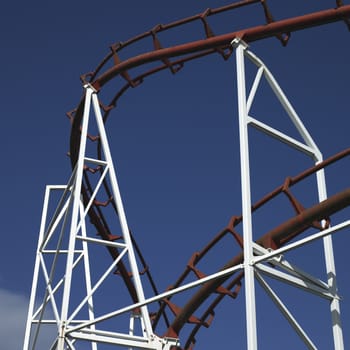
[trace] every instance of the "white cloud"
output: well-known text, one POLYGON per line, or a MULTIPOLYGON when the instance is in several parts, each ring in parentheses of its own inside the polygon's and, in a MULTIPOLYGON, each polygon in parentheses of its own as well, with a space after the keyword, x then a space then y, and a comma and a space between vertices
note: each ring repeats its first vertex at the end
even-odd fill
POLYGON ((23 346, 24 332, 29 300, 28 298, 20 294, 0 288, 0 330, 1 348, 8 350, 20 350, 23 346))
MULTIPOLYGON (((12 350, 18 350, 23 348, 24 337, 29 303, 29 298, 21 294, 8 290, 0 288, 0 329, 1 349, 12 350)), ((40 349, 48 348, 48 344, 51 344, 55 336, 55 329, 51 327, 50 329, 45 329, 45 333, 41 332, 41 336, 39 338, 37 348, 40 349)))

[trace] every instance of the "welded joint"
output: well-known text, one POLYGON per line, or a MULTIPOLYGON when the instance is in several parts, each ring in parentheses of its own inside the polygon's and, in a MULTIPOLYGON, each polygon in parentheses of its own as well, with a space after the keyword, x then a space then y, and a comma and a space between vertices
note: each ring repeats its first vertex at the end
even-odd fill
POLYGON ((160 338, 161 340, 162 345, 162 349, 170 349, 174 347, 179 347, 180 345, 179 339, 178 338, 164 337, 165 338, 160 338))
POLYGON ((59 338, 64 340, 66 335, 66 321, 63 321, 60 326, 59 328, 59 332, 58 337, 59 338))
MULTIPOLYGON (((253 249, 254 253, 258 255, 260 257, 270 253, 274 251, 274 249, 270 248, 265 248, 254 242, 253 243, 253 249)), ((267 259, 267 262, 272 261, 270 262, 275 261, 279 263, 281 263, 284 259, 284 255, 282 254, 280 254, 271 258, 267 259)), ((256 263, 256 259, 253 259, 252 261, 255 266, 256 263)), ((258 262, 258 263, 261 262, 260 258, 258 262)))
MULTIPOLYGON (((278 263, 282 263, 284 260, 284 255, 282 254, 280 254, 276 256, 267 260, 268 262, 271 261, 277 261, 278 263)), ((271 248, 267 248, 267 253, 270 253, 274 251, 275 250, 271 248)))
POLYGON ((83 88, 87 90, 90 89, 94 92, 92 93, 97 93, 98 91, 92 84, 88 83, 86 85, 85 83, 83 87, 85 87, 83 88))
POLYGON ((245 50, 249 48, 249 45, 242 39, 238 37, 234 38, 231 42, 231 46, 235 48, 239 47, 237 46, 242 46, 244 50, 245 50))
POLYGON ((248 266, 255 267, 256 262, 255 261, 253 258, 252 261, 251 259, 248 263, 248 266))

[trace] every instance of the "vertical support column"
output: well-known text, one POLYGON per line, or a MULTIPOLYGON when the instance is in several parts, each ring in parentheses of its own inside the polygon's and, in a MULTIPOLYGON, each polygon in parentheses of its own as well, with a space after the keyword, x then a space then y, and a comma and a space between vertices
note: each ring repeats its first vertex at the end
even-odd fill
MULTIPOLYGON (((333 295, 337 295, 337 290, 336 273, 335 262, 333 250, 332 236, 330 235, 323 238, 323 242, 325 255, 325 261, 327 274, 328 284, 329 288, 333 295)), ((334 298, 330 304, 330 309, 332 321, 333 336, 334 342, 334 346, 335 350, 344 350, 344 345, 342 329, 340 313, 340 303, 338 299, 334 298)), ((327 194, 325 176, 323 168, 317 172, 317 180, 319 196, 319 201, 323 201, 327 198, 327 194)), ((322 159, 318 159, 318 163, 322 161, 322 159)))
MULTIPOLYGON (((84 258, 83 256, 84 262, 85 281, 86 287, 87 295, 91 295, 91 296, 88 301, 88 311, 90 321, 95 319, 93 300, 92 295, 92 286, 90 268, 90 264, 89 251, 87 242, 83 240, 82 243, 84 258)), ((82 221, 82 225, 81 229, 82 233, 82 237, 87 238, 85 221, 83 219, 82 221)), ((84 208, 82 202, 80 205, 80 216, 83 217, 84 215, 84 208)), ((92 350, 97 350, 97 344, 96 342, 92 342, 91 347, 92 350)), ((95 325, 92 325, 90 329, 95 330, 95 325)))
POLYGON ((35 262, 33 277, 28 313, 25 332, 23 349, 29 349, 29 344, 31 331, 33 314, 36 295, 37 293, 38 282, 40 263, 40 258, 41 254, 40 249, 43 240, 46 223, 49 199, 50 190, 49 186, 46 186, 45 194, 44 199, 44 203, 42 213, 40 228, 38 243, 35 262))
POLYGON ((251 208, 250 176, 249 157, 248 130, 248 121, 246 96, 245 75, 244 52, 247 47, 244 42, 240 40, 233 43, 236 47, 237 82, 238 96, 239 127, 240 143, 241 175, 242 206, 243 222, 244 256, 245 288, 246 316, 247 338, 247 350, 257 350, 257 345, 256 316, 255 293, 254 268, 252 264, 253 258, 253 246, 251 208))
POLYGON ((84 158, 86 147, 86 143, 89 117, 91 102, 91 97, 93 90, 89 87, 86 91, 83 117, 82 122, 82 127, 78 160, 76 166, 76 175, 73 187, 73 192, 70 201, 70 206, 72 206, 72 214, 69 238, 67 258, 65 274, 65 281, 63 291, 61 316, 60 319, 61 322, 57 347, 58 350, 64 350, 65 344, 65 333, 68 314, 71 286, 73 266, 75 242, 75 238, 77 233, 78 222, 80 206, 80 200, 83 175, 84 158))

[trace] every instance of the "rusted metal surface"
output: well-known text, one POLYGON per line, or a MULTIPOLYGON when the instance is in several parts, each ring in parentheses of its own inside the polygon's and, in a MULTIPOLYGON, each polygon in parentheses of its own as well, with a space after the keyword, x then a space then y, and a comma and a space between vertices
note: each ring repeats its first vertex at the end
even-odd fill
MULTIPOLYGON (((330 218, 329 216, 350 205, 350 189, 347 189, 342 192, 337 194, 322 202, 312 207, 307 209, 264 235, 255 242, 265 248, 269 248, 276 249, 282 246, 312 226, 314 221, 319 221, 330 218)), ((239 290, 244 273, 240 272, 236 278, 230 283, 229 287, 224 288, 223 285, 232 276, 225 276, 206 283, 188 301, 177 314, 167 331, 166 336, 178 337, 182 328, 186 323, 190 323, 190 319, 194 313, 208 297, 214 293, 220 293, 220 288, 224 290, 223 294, 235 298, 239 290), (238 288, 233 292, 229 291, 234 287, 238 288)), ((210 325, 205 320, 208 315, 214 315, 214 309, 213 305, 217 305, 219 301, 217 299, 216 302, 210 306, 204 314, 205 318, 198 322, 187 342, 185 349, 192 344, 195 336, 201 326, 207 327, 210 325)), ((243 251, 225 264, 222 269, 223 270, 243 263, 243 251)), ((199 278, 204 276, 197 276, 199 278)))
MULTIPOLYGON (((350 189, 346 189, 322 202, 303 210, 295 216, 265 234, 255 242, 265 248, 277 249, 290 241, 310 228, 315 227, 315 221, 319 224, 323 220, 328 220, 331 215, 349 206, 350 204, 350 189)), ((217 293, 219 288, 222 288, 224 283, 232 278, 232 276, 225 276, 220 278, 206 283, 188 301, 175 316, 174 320, 168 329, 166 335, 174 337, 179 336, 181 330, 188 322, 188 316, 193 315, 198 308, 203 304, 210 295, 217 293)), ((178 280, 174 283, 173 288, 180 286, 188 275, 195 269, 196 264, 207 255, 210 250, 223 239, 225 235, 230 234, 234 236, 239 246, 242 247, 243 240, 234 228, 242 222, 243 217, 233 217, 227 226, 215 236, 213 240, 204 247, 201 252, 195 254, 178 280)), ((221 293, 199 318, 201 321, 197 325, 193 326, 193 330, 185 348, 188 349, 193 340, 194 336, 202 326, 207 327, 206 318, 210 315, 214 315, 214 307, 226 296, 235 297, 239 291, 242 278, 244 277, 243 273, 236 273, 236 275, 224 289, 228 291, 234 290, 235 295, 230 295, 230 293, 221 293)), ((350 149, 347 149, 317 165, 288 180, 292 186, 313 174, 320 169, 350 155, 350 149)), ((266 196, 252 207, 253 212, 254 212, 271 200, 279 195, 283 194, 285 185, 283 184, 277 188, 266 196)), ((235 266, 243 262, 243 253, 242 251, 223 266, 222 270, 235 266)))
MULTIPOLYGON (((82 76, 83 82, 92 84, 98 91, 109 81, 119 76, 126 81, 126 85, 117 91, 115 95, 104 109, 104 117, 106 121, 111 111, 115 107, 118 99, 130 88, 138 86, 147 77, 169 68, 175 73, 187 62, 211 54, 219 52, 226 60, 231 52, 231 43, 234 38, 238 37, 248 42, 260 40, 272 37, 288 36, 291 32, 339 21, 347 21, 350 16, 350 4, 298 17, 273 22, 269 11, 263 4, 266 19, 266 23, 254 27, 242 29, 237 31, 215 36, 211 30, 212 36, 207 36, 208 32, 207 25, 204 25, 205 39, 161 49, 158 44, 149 51, 122 61, 116 55, 123 49, 145 38, 150 37, 158 41, 156 34, 174 27, 183 25, 194 20, 203 20, 203 14, 198 15, 166 25, 158 25, 152 30, 144 33, 124 43, 118 43, 111 46, 111 53, 104 58, 94 71, 82 76), (135 77, 130 77, 132 68, 145 66, 151 62, 160 62, 160 65, 150 69, 146 67, 144 72, 135 77), (182 56, 173 62, 169 59, 182 56), (112 68, 105 68, 110 66, 110 61, 114 62, 112 68)), ((83 98, 77 108, 67 114, 72 121, 70 144, 70 151, 72 166, 76 162, 79 144, 80 123, 82 118, 83 98)), ((265 4, 265 1, 242 1, 217 9, 207 10, 207 15, 213 15, 226 11, 233 10, 238 7, 251 5, 257 3, 265 4)), ((283 44, 287 43, 282 39, 283 44)))
POLYGON ((93 82, 93 86, 98 90, 109 81, 119 74, 137 66, 156 61, 189 54, 196 52, 219 48, 224 49, 228 49, 231 43, 234 38, 240 38, 248 43, 283 34, 297 31, 345 19, 350 16, 350 5, 338 8, 327 10, 307 15, 279 21, 251 28, 243 29, 239 31, 211 37, 205 39, 168 48, 159 49, 146 53, 140 55, 121 62, 100 76, 93 82))
MULTIPOLYGON (((252 42, 276 36, 285 46, 292 32, 333 22, 343 21, 349 26, 350 5, 344 5, 341 0, 336 1, 336 7, 298 17, 275 21, 265 0, 245 0, 215 9, 209 9, 200 14, 165 25, 159 25, 148 31, 123 43, 116 43, 110 47, 110 51, 94 71, 82 76, 83 83, 90 83, 96 90, 101 91, 108 86, 110 81, 118 78, 123 82, 106 105, 101 105, 105 123, 120 97, 127 91, 140 85, 146 78, 168 68, 174 75, 183 68, 186 62, 216 53, 221 55, 225 61, 232 53, 231 43, 234 38, 241 38, 247 42, 252 42), (207 19, 220 13, 231 11, 246 6, 261 6, 266 23, 259 23, 255 26, 219 35, 216 36, 207 19), (194 22, 199 20, 202 24, 202 31, 198 40, 165 47, 159 38, 159 33, 194 22), (141 54, 121 60, 120 53, 123 49, 148 38, 152 45, 149 50, 141 54), (139 68, 137 77, 132 75, 135 67, 139 68), (149 63, 155 63, 150 69, 149 63)), ((244 273, 237 273, 236 275, 223 277, 205 284, 181 307, 174 304, 170 298, 162 302, 152 317, 153 325, 156 332, 162 318, 165 323, 167 336, 177 337, 184 326, 192 322, 192 329, 183 348, 190 349, 195 342, 195 336, 201 327, 208 327, 214 318, 216 307, 226 295, 234 299, 239 292, 244 273), (197 309, 214 293, 218 294, 199 318, 194 316, 197 309), (174 314, 172 318, 166 314, 169 310, 174 314)), ((286 195, 296 213, 294 217, 262 236, 256 242, 266 248, 277 248, 287 243, 310 227, 320 227, 319 221, 323 219, 327 220, 329 216, 350 204, 350 189, 345 191, 306 210, 289 189, 294 185, 324 167, 329 165, 350 154, 350 148, 293 178, 287 178, 285 182, 258 202, 252 206, 253 213, 278 195, 286 195)), ((172 287, 175 288, 181 285, 191 273, 197 278, 205 276, 196 265, 225 237, 231 234, 240 250, 244 244, 242 238, 235 228, 242 222, 242 216, 233 217, 227 226, 220 232, 198 253, 194 254, 184 271, 172 287)), ((113 206, 114 214, 118 215, 108 184, 104 181, 105 199, 96 199, 89 211, 91 223, 95 226, 98 234, 105 240, 119 240, 118 233, 112 232, 103 211, 105 206, 113 206)), ((70 140, 70 155, 73 169, 78 158, 80 135, 80 128, 83 111, 83 98, 76 109, 67 114, 72 124, 70 140)), ((82 192, 83 199, 87 204, 92 194, 92 177, 101 175, 102 169, 86 167, 82 192)), ((121 276, 133 302, 138 302, 132 278, 124 264, 119 262, 117 274, 121 276)), ((139 247, 134 243, 144 271, 150 281, 154 293, 159 294, 139 247)), ((231 267, 242 262, 243 254, 239 253, 224 265, 223 268, 231 267)), ((89 135, 89 140, 96 143, 96 151, 99 156, 101 152, 98 135, 89 135)), ((113 260, 119 256, 118 248, 107 247, 113 260)))

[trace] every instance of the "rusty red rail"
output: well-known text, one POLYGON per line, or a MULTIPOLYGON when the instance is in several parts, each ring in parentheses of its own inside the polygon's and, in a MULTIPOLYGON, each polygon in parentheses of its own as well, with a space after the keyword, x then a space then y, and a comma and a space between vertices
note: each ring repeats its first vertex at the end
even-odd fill
POLYGON ((92 85, 98 90, 109 81, 119 74, 133 68, 147 63, 202 51, 220 48, 224 50, 229 49, 233 39, 238 38, 242 39, 248 43, 283 34, 301 30, 307 28, 342 20, 350 16, 350 5, 334 9, 327 10, 312 14, 294 18, 279 21, 264 25, 259 26, 221 35, 211 37, 197 41, 168 48, 161 48, 129 59, 119 63, 96 79, 92 85))
MULTIPOLYGON (((280 195, 285 194, 293 207, 297 212, 295 216, 263 235, 255 242, 263 247, 275 249, 283 246, 294 238, 310 228, 322 229, 320 223, 323 219, 329 221, 330 216, 350 205, 350 189, 347 189, 308 209, 300 210, 301 205, 291 192, 291 187, 297 184, 319 170, 328 166, 350 155, 350 148, 349 148, 292 178, 287 178, 285 182, 252 206, 253 213, 270 201, 280 195)), ((235 275, 227 276, 211 281, 202 286, 187 302, 183 307, 175 307, 180 312, 174 312, 175 317, 167 331, 166 336, 177 337, 184 326, 190 323, 194 323, 192 332, 188 338, 184 349, 190 349, 195 335, 201 327, 208 327, 214 317, 214 309, 225 296, 236 297, 240 289, 241 281, 244 276, 242 271, 235 275), (219 294, 203 313, 201 317, 195 318, 194 313, 204 302, 211 295, 215 292, 219 294), (224 285, 228 280, 228 285, 224 285)), ((228 234, 233 236, 239 247, 243 248, 243 239, 235 229, 243 220, 242 216, 233 216, 225 228, 218 233, 201 251, 193 255, 182 274, 172 286, 173 289, 181 286, 189 275, 194 273, 197 278, 206 276, 197 270, 196 265, 228 234)), ((243 252, 240 252, 223 266, 222 270, 243 263, 243 252)), ((156 329, 159 318, 166 307, 173 307, 169 298, 163 304, 154 320, 154 326, 156 329)))
MULTIPOLYGON (((339 21, 348 21, 350 14, 350 4, 306 15, 274 22, 264 0, 258 1, 241 1, 226 7, 212 10, 207 10, 205 14, 210 13, 214 14, 257 3, 261 3, 266 14, 266 24, 256 26, 221 35, 214 35, 205 19, 204 13, 169 25, 158 25, 154 29, 124 43, 115 44, 111 46, 111 53, 107 55, 93 72, 83 75, 82 79, 84 83, 90 83, 99 91, 108 82, 114 78, 120 77, 128 83, 118 90, 114 97, 104 108, 105 114, 103 118, 107 119, 111 110, 116 106, 117 101, 129 88, 138 86, 147 77, 165 69, 170 69, 175 74, 187 62, 214 53, 219 53, 226 59, 230 56, 232 39, 240 37, 247 42, 251 42, 268 38, 286 36, 282 41, 286 45, 286 39, 291 32, 339 21), (157 34, 161 31, 185 24, 193 20, 203 20, 206 38, 201 40, 165 48, 161 48, 157 34), (117 54, 123 49, 146 37, 151 37, 154 44, 151 50, 142 54, 121 61, 117 54), (147 63, 160 61, 160 65, 145 71, 132 79, 129 71, 133 68, 146 66, 147 63), (181 57, 173 62, 169 60, 175 57, 181 57), (108 68, 110 63, 114 64, 112 68, 108 68), (105 66, 106 70, 102 72, 105 66)), ((79 136, 83 105, 83 99, 76 109, 67 114, 72 121, 70 144, 71 160, 73 167, 76 161, 79 136)))

